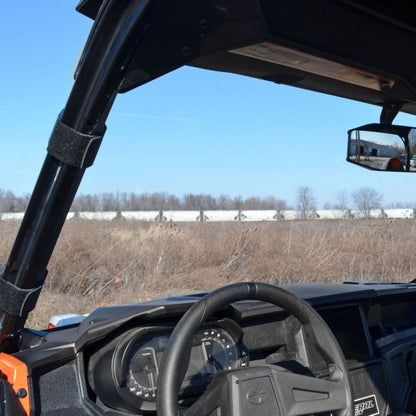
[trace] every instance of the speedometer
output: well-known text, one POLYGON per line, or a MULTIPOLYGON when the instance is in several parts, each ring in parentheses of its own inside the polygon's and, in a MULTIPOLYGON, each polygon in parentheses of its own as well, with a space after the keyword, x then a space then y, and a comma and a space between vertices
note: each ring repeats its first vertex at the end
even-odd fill
POLYGON ((169 337, 169 333, 163 333, 152 331, 145 334, 137 334, 127 346, 124 355, 124 363, 122 366, 125 370, 125 376, 126 386, 129 392, 133 394, 138 398, 147 401, 156 401, 156 391, 159 363, 169 337))
POLYGON ((154 400, 156 396, 156 388, 158 371, 158 367, 155 350, 151 347, 143 347, 134 354, 131 361, 126 379, 127 387, 132 393, 141 398, 152 400, 154 400))

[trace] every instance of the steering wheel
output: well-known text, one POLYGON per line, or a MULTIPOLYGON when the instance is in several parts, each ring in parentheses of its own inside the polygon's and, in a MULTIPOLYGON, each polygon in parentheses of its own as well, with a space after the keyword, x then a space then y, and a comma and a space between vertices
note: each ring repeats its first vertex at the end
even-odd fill
POLYGON ((230 303, 242 300, 260 300, 279 306, 299 320, 305 333, 328 367, 329 375, 326 379, 290 371, 273 364, 230 370, 224 370, 217 373, 203 395, 183 413, 188 416, 203 416, 212 414, 255 415, 293 416, 329 413, 338 416, 353 416, 352 392, 345 359, 339 345, 331 331, 317 312, 303 300, 281 288, 270 284, 255 282, 243 282, 229 285, 218 289, 206 295, 197 302, 184 314, 172 333, 165 350, 159 372, 157 392, 157 415, 162 416, 178 416, 179 412, 178 398, 179 390, 188 366, 193 339, 197 330, 206 319, 230 303), (225 409, 232 409, 231 413, 225 409))

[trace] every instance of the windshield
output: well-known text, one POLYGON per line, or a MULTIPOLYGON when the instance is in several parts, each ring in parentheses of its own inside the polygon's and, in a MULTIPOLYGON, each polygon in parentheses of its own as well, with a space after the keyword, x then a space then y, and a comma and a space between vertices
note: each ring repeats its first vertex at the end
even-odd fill
MULTIPOLYGON (((345 132, 352 126, 378 120, 380 111, 378 107, 263 81, 188 67, 184 67, 126 94, 118 96, 107 122, 108 130, 93 168, 88 169, 78 193, 78 197, 113 195, 122 203, 123 195, 165 195, 163 206, 154 204, 143 211, 173 210, 166 202, 172 195, 182 203, 186 194, 211 196, 217 205, 176 205, 188 211, 214 210, 231 211, 234 219, 244 220, 239 209, 249 206, 251 211, 279 209, 266 204, 244 205, 249 199, 283 201, 282 207, 288 211, 299 211, 301 190, 309 190, 313 196, 313 211, 337 209, 343 192, 349 195, 349 205, 341 207, 340 211, 359 209, 350 196, 366 186, 383 196, 377 209, 412 209, 412 177, 402 177, 398 185, 396 175, 387 173, 381 177, 375 172, 360 170, 345 163, 345 132), (220 205, 221 199, 233 203, 220 205)), ((59 111, 63 107, 72 83, 68 68, 74 67, 91 24, 90 20, 73 12, 75 2, 66 2, 50 9, 46 2, 36 3, 26 0, 18 11, 11 5, 6 6, 0 32, 4 38, 11 40, 0 45, 2 55, 9 57, 0 70, 0 81, 3 100, 1 134, 4 139, 0 167, 0 189, 20 197, 30 193, 45 153, 47 137, 59 111), (53 72, 48 70, 47 62, 55 64, 53 72), (15 25, 16 13, 19 13, 20 25, 15 25)), ((226 280, 231 266, 235 265, 232 255, 247 249, 259 236, 256 225, 234 229, 235 240, 220 232, 216 236, 219 246, 228 249, 227 257, 218 264, 223 268, 214 270, 220 279, 226 280)), ((94 285, 100 273, 99 267, 91 281, 86 281, 80 291, 88 298, 94 292, 93 306, 98 303, 103 290, 123 278, 123 270, 140 267, 132 255, 127 262, 116 266, 99 290, 94 285)), ((158 277, 162 261, 171 248, 169 242, 172 234, 186 241, 189 235, 171 221, 172 230, 164 230, 152 266, 152 273, 146 275, 150 286, 158 277)), ((110 252, 122 243, 123 231, 105 231, 106 224, 99 234, 107 238, 103 251, 110 252)), ((185 256, 183 262, 174 272, 175 279, 185 274, 186 290, 194 290, 193 273, 187 269, 185 256)), ((92 254, 74 274, 79 277, 96 266, 92 254)), ((290 222, 284 224, 286 235, 285 249, 288 254, 292 249, 290 222)), ((50 285, 65 267, 55 262, 50 271, 50 285)), ((396 124, 414 125, 413 116, 398 114, 396 124)), ((156 228, 144 233, 146 241, 155 240, 156 228)), ((251 279, 253 271, 248 267, 246 276, 242 268, 239 277, 251 279)), ((96 206, 91 210, 119 211, 120 205, 103 209, 96 206)), ((155 294, 144 290, 140 295, 142 299, 155 294)), ((4 264, 10 246, 1 255, 4 264)), ((213 266, 208 261, 201 266, 208 269, 213 266)), ((308 235, 308 227, 300 230, 301 234, 308 235)), ((121 205, 121 213, 132 210, 121 205)), ((174 290, 178 292, 181 286, 174 284, 174 290)), ((278 275, 283 276, 286 270, 280 270, 278 275)), ((11 206, 6 211, 17 211, 11 206)))

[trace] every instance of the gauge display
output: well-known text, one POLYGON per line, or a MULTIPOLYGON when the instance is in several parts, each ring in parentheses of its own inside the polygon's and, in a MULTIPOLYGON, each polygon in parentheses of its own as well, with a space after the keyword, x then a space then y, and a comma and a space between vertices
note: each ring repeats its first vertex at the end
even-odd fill
POLYGON ((215 328, 210 328, 198 333, 195 340, 197 345, 200 345, 200 348, 203 355, 203 359, 209 373, 214 373, 221 370, 235 368, 239 358, 237 349, 235 348, 235 344, 232 338, 222 330, 215 328))
MULTIPOLYGON (((189 366, 182 385, 181 393, 185 395, 202 391, 209 383, 217 371, 237 368, 247 365, 248 359, 241 348, 227 331, 219 327, 211 327, 199 330, 195 335, 190 358, 189 366)), ((156 390, 159 367, 163 353, 169 338, 169 334, 148 334, 137 337, 134 342, 130 343, 129 351, 125 356, 126 386, 130 393, 145 401, 156 401, 156 390)))
POLYGON ((151 347, 143 347, 134 354, 131 361, 129 371, 127 377, 127 388, 134 394, 139 397, 146 399, 155 399, 156 395, 156 389, 158 369, 155 350, 151 347))

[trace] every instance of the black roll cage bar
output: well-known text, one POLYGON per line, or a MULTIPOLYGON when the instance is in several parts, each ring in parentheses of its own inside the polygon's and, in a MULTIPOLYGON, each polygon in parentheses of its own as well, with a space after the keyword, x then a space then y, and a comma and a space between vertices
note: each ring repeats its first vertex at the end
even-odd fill
POLYGON ((166 0, 133 0, 126 4, 117 0, 110 0, 103 5, 96 19, 79 64, 74 85, 65 107, 59 116, 49 142, 48 152, 10 255, 1 273, 0 288, 0 350, 6 352, 16 351, 19 336, 29 313, 34 307, 47 274, 47 265, 86 168, 92 164, 105 131, 105 123, 124 76, 137 48, 145 34, 144 30, 165 5, 166 0), (68 150, 72 157, 67 158, 68 150))

